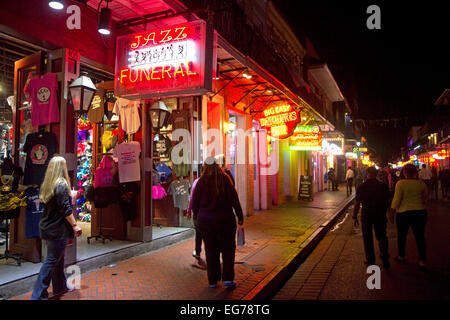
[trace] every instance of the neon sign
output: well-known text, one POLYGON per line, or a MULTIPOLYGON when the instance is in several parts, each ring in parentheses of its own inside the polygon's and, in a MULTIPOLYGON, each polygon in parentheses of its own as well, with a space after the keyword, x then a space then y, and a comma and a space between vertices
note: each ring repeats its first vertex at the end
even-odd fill
POLYGON ((294 129, 300 118, 299 111, 293 109, 291 105, 277 105, 266 108, 262 113, 264 116, 259 119, 261 127, 267 129, 268 135, 276 138, 283 139, 289 137, 292 133, 294 129))
POLYGON ((161 96, 167 96, 191 94, 199 94, 210 92, 212 88, 212 74, 214 55, 214 47, 215 34, 207 27, 205 21, 199 20, 184 24, 117 37, 116 48, 115 95, 131 99, 161 96))
POLYGON ((290 150, 321 150, 322 146, 322 133, 318 126, 297 126, 295 129, 293 134, 290 139, 290 150))

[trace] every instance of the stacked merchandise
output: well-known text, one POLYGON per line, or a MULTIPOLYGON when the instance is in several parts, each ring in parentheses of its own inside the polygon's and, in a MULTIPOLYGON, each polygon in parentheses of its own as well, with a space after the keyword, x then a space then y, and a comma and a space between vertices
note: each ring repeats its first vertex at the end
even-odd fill
POLYGON ((77 159, 77 190, 76 211, 79 221, 91 222, 91 205, 85 198, 85 191, 87 186, 91 185, 92 176, 91 171, 92 162, 93 126, 88 120, 86 113, 78 118, 77 159))

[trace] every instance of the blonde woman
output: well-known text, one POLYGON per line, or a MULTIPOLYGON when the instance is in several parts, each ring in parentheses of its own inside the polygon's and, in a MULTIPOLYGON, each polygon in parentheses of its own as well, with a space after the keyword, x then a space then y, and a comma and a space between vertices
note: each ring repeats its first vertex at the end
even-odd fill
POLYGON ((81 235, 81 229, 77 224, 72 212, 71 199, 71 188, 65 158, 58 156, 54 156, 50 161, 47 168, 44 180, 41 186, 40 193, 40 199, 44 207, 43 214, 39 226, 41 238, 47 240, 47 258, 42 266, 35 284, 31 298, 33 300, 44 299, 48 299, 48 294, 47 289, 52 281, 54 294, 58 296, 68 292, 64 270, 64 256, 67 240, 81 235))

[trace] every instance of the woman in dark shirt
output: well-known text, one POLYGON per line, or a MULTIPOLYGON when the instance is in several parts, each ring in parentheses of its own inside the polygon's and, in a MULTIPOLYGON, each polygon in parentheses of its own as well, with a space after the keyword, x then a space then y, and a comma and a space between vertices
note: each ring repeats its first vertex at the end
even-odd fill
POLYGON ((197 225, 205 244, 208 280, 210 287, 215 288, 218 282, 222 279, 225 287, 235 288, 236 284, 234 281, 234 271, 235 253, 236 245, 235 241, 236 233, 236 217, 237 215, 239 225, 243 226, 243 215, 242 210, 237 193, 226 174, 219 167, 214 158, 210 158, 206 159, 203 173, 194 190, 192 198, 192 207, 193 217, 197 225), (220 254, 222 252, 223 268, 223 273, 221 273, 220 254))
POLYGON ((81 228, 77 226, 75 219, 72 212, 70 189, 70 181, 68 175, 65 159, 59 156, 55 156, 50 160, 40 192, 40 199, 44 206, 43 214, 39 226, 41 238, 47 240, 47 257, 41 268, 31 296, 31 300, 48 299, 48 294, 47 290, 51 281, 53 285, 53 291, 56 296, 61 295, 69 291, 66 284, 66 280, 64 272, 64 256, 67 240, 81 235, 81 228))

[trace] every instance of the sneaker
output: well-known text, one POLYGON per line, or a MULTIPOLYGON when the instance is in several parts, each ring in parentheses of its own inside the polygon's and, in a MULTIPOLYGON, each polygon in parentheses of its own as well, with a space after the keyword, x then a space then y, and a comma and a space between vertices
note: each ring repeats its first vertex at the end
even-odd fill
POLYGON ((196 251, 193 251, 192 256, 197 259, 199 259, 200 258, 200 254, 197 254, 196 251))
POLYGON ((216 288, 217 286, 217 284, 209 284, 209 287, 212 288, 216 288))
POLYGON ((236 282, 232 281, 224 281, 223 284, 225 287, 230 288, 235 288, 237 286, 236 282))

